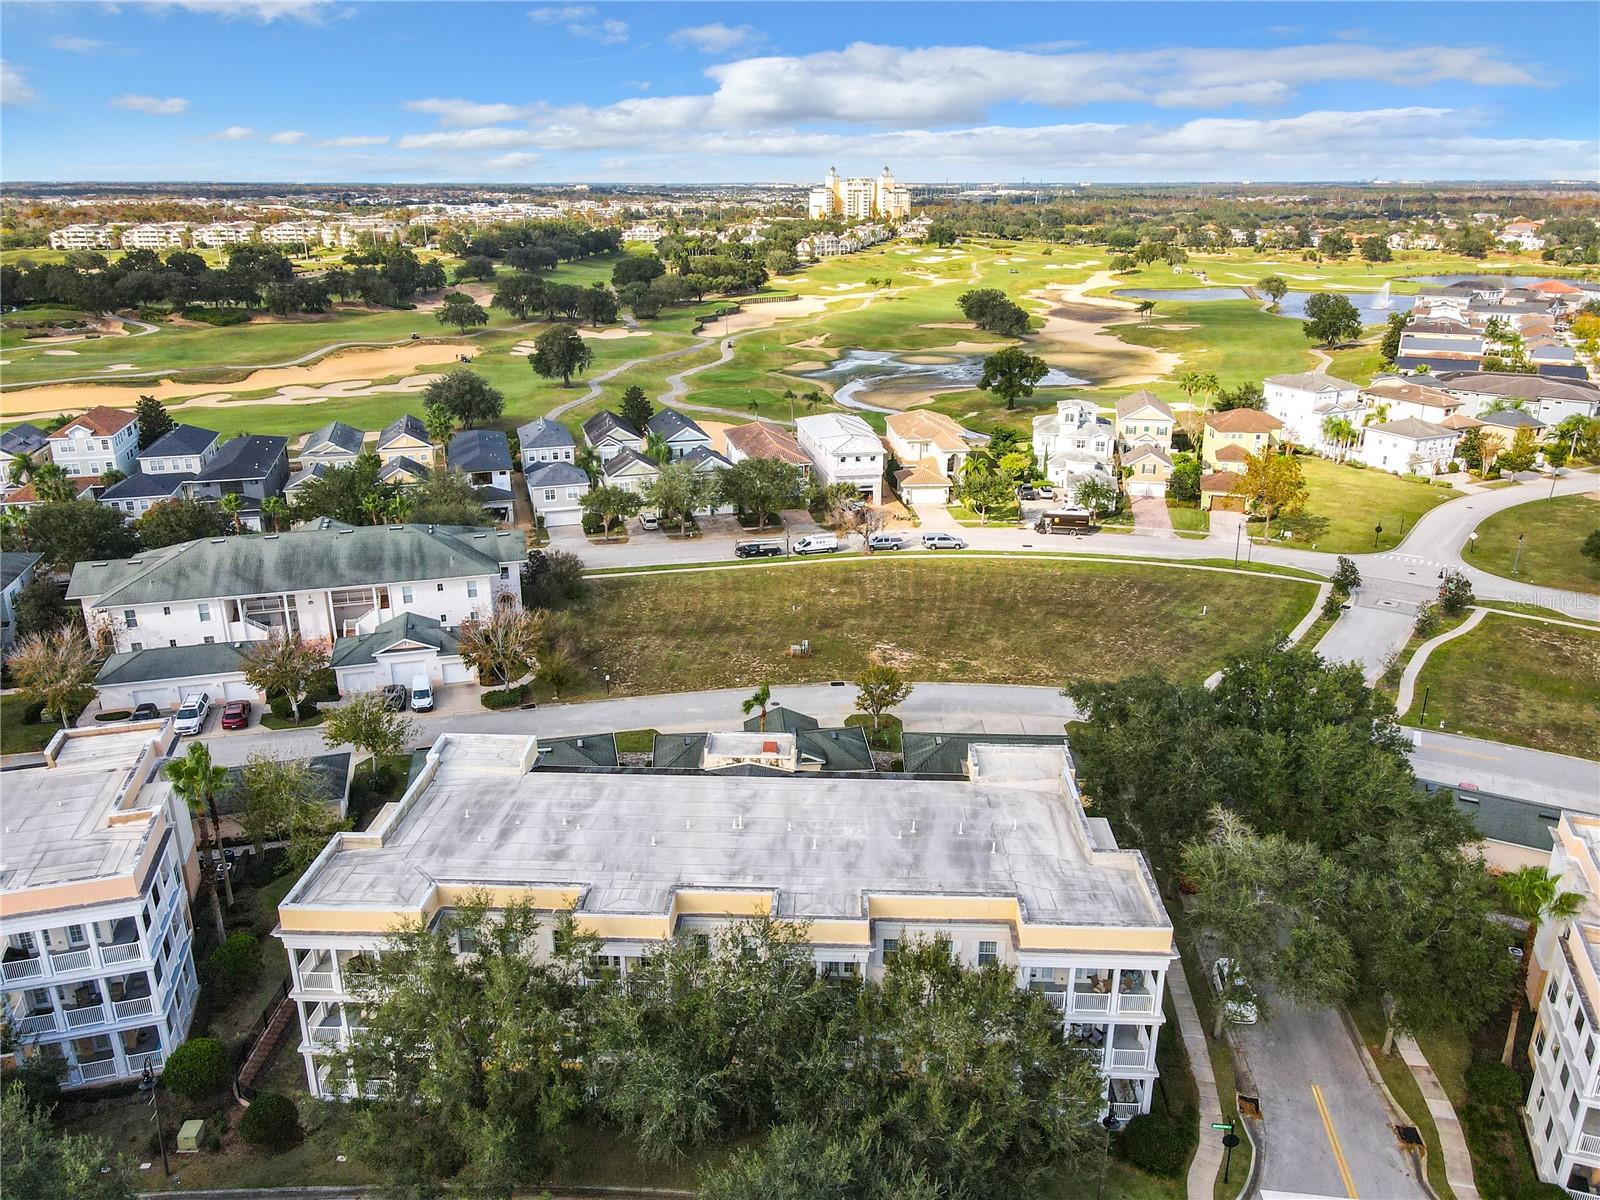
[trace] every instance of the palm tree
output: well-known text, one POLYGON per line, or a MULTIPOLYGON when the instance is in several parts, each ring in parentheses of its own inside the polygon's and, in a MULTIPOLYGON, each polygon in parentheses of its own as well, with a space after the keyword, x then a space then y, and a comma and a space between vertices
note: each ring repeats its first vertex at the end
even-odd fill
POLYGON ((42 503, 58 503, 72 501, 77 494, 71 478, 60 465, 52 462, 38 466, 33 475, 32 481, 35 495, 42 503))
POLYGON ((795 417, 795 403, 797 396, 793 389, 786 389, 783 393, 783 398, 788 402, 790 418, 792 424, 795 417))
POLYGON ((1512 914, 1527 922, 1510 1023, 1502 1054, 1502 1064, 1510 1066, 1517 1035, 1521 1012, 1526 999, 1526 973, 1531 967, 1535 938, 1544 921, 1566 922, 1575 917, 1583 906, 1582 894, 1561 890, 1561 878, 1542 866, 1528 866, 1500 877, 1499 883, 1512 914))
POLYGON ((662 435, 652 431, 647 437, 644 452, 644 456, 659 465, 664 465, 671 461, 672 454, 670 446, 662 435))
POLYGON ((43 464, 36 460, 30 453, 19 453, 13 457, 10 466, 10 481, 15 484, 20 485, 33 478, 43 464))
POLYGON ((219 509, 231 519, 236 533, 242 532, 242 523, 241 514, 244 507, 244 501, 242 496, 236 493, 229 493, 220 497, 218 504, 219 509))
POLYGON ((362 512, 368 516, 372 524, 381 524, 386 501, 383 495, 376 493, 370 493, 361 499, 360 506, 362 512))
POLYGON ((1137 306, 1137 311, 1142 322, 1148 321, 1153 311, 1157 301, 1147 299, 1140 302, 1137 306))
POLYGON ((574 457, 574 464, 588 475, 591 481, 598 479, 602 466, 602 462, 596 451, 591 446, 585 445, 578 449, 574 457))
POLYGON ((1389 419, 1390 405, 1385 402, 1380 402, 1372 407, 1363 418, 1363 426, 1386 423, 1389 419))
POLYGON ((268 521, 271 529, 275 532, 279 530, 281 521, 287 517, 288 511, 288 505, 282 497, 276 496, 268 496, 262 502, 262 514, 268 521))
POLYGON ((397 491, 387 499, 384 509, 384 516, 387 521, 397 524, 404 523, 409 517, 414 507, 414 499, 409 495, 403 492, 397 491))
POLYGON ((770 685, 763 682, 752 696, 745 700, 742 705, 742 711, 747 716, 754 710, 759 710, 759 731, 764 733, 771 693, 770 685))
MULTIPOLYGON (((167 763, 166 773, 175 793, 184 801, 196 821, 202 852, 202 886, 207 889, 219 943, 226 938, 223 915, 215 885, 217 860, 212 861, 220 835, 220 824, 215 799, 227 782, 227 770, 212 764, 208 748, 201 742, 190 743, 186 756, 167 763)), ((223 874, 230 909, 233 903, 230 879, 223 874)))
POLYGON ((1356 428, 1347 417, 1332 415, 1324 419, 1321 429, 1324 438, 1337 447, 1336 460, 1342 462, 1357 436, 1356 428))
POLYGON ((812 413, 823 403, 825 398, 821 392, 816 390, 812 390, 803 394, 801 398, 805 401, 807 412, 812 413))

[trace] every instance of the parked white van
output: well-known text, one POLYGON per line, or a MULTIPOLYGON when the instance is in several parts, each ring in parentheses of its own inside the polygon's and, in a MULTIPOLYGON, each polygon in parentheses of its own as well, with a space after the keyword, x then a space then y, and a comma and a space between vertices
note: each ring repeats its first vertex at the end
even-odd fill
POLYGON ((418 674, 412 681, 410 689, 410 702, 412 710, 416 712, 427 712, 433 709, 435 700, 429 679, 426 675, 418 674))
POLYGON ((836 535, 827 533, 804 536, 794 541, 792 548, 792 553, 798 555, 834 552, 840 548, 839 541, 836 535))

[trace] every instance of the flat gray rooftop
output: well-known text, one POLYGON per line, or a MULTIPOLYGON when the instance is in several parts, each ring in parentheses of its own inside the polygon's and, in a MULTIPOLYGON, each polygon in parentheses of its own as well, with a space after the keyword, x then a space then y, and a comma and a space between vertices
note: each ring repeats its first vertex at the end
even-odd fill
POLYGON ((778 892, 777 915, 790 918, 863 918, 866 893, 1017 896, 1029 922, 1144 927, 1169 924, 1139 855, 1092 849, 1082 812, 1064 779, 1065 752, 1059 747, 1010 747, 980 754, 976 781, 840 778, 819 774, 775 778, 525 772, 528 739, 515 736, 445 736, 435 776, 378 848, 339 848, 297 886, 286 903, 357 909, 418 909, 435 883, 585 886, 583 912, 666 914, 679 888, 754 888, 778 892))
MULTIPOLYGON (((148 727, 126 732, 97 732, 94 737, 66 738, 56 765, 5 773, 0 782, 0 892, 80 882, 124 874, 134 868, 150 827, 147 821, 111 827, 106 823, 132 768, 156 734, 148 727)), ((164 782, 151 781, 150 787, 168 788, 164 782)))

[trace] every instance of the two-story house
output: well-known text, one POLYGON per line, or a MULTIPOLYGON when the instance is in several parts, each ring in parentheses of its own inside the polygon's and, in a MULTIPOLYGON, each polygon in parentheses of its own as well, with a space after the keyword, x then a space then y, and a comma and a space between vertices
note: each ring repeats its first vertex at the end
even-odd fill
POLYGON ((13 485, 16 472, 14 465, 18 459, 26 458, 36 465, 42 465, 48 454, 48 438, 44 431, 29 423, 22 423, 0 433, 0 494, 13 485))
POLYGON ((382 463, 387 464, 399 457, 424 468, 430 468, 436 464, 436 449, 422 420, 410 414, 405 414, 384 426, 377 438, 375 451, 382 463))
POLYGON ((138 424, 132 412, 105 406, 97 406, 69 420, 47 437, 51 460, 70 476, 95 479, 113 470, 131 474, 135 468, 138 451, 138 424))
POLYGON ((1277 442, 1283 424, 1278 418, 1266 412, 1245 408, 1207 414, 1205 418, 1202 451, 1203 464, 1209 472, 1225 471, 1238 474, 1245 473, 1247 456, 1259 454, 1277 442))
POLYGON ((1412 417, 1405 417, 1363 427, 1355 457, 1370 467, 1396 474, 1438 474, 1447 471, 1460 435, 1457 431, 1446 426, 1412 417))
POLYGON ((623 450, 629 450, 641 454, 645 447, 645 438, 633 425, 611 411, 601 411, 584 422, 581 428, 586 442, 604 462, 623 450))
POLYGON ((858 415, 842 413, 827 413, 797 418, 795 439, 813 463, 816 476, 825 485, 845 483, 855 487, 874 505, 881 503, 885 452, 884 444, 870 426, 858 415))
POLYGON ((631 448, 619 447, 602 460, 601 477, 603 486, 620 487, 642 495, 648 487, 659 476, 659 466, 640 452, 631 448))
POLYGON ((974 446, 976 436, 944 414, 928 410, 915 409, 889 414, 885 420, 885 441, 890 451, 903 467, 896 472, 895 483, 901 497, 908 505, 925 504, 941 505, 949 502, 951 490, 959 480, 961 470, 974 446))
POLYGON ((553 463, 574 463, 576 459, 576 442, 568 427, 551 418, 541 417, 526 423, 516 430, 523 472, 527 473, 537 465, 553 463))
POLYGON ((1146 388, 1118 399, 1115 405, 1115 423, 1118 448, 1125 453, 1140 445, 1151 445, 1163 451, 1170 451, 1176 419, 1169 405, 1146 388))
POLYGON ((1058 401, 1055 412, 1035 416, 1032 425, 1034 454, 1049 480, 1060 492, 1059 499, 1066 504, 1076 504, 1078 491, 1085 482, 1114 483, 1112 468, 1116 444, 1116 431, 1112 423, 1101 416, 1093 402, 1070 398, 1058 401))
POLYGON ((0 802, 6 833, 5 860, 0 869, 0 987, 13 1042, 0 1058, 54 1062, 64 1088, 75 1089, 139 1080, 147 1067, 159 1074, 167 1056, 186 1039, 198 996, 189 895, 198 878, 193 829, 187 806, 161 772, 178 741, 168 722, 152 721, 58 731, 44 750, 44 768, 9 774, 0 802))
POLYGON ((220 502, 223 496, 236 495, 244 502, 237 516, 240 524, 248 529, 263 529, 262 503, 268 496, 281 496, 289 475, 286 438, 279 436, 241 435, 228 441, 185 486, 187 494, 203 501, 220 502))
POLYGON ((1437 424, 1465 409, 1465 400, 1417 377, 1377 376, 1361 393, 1361 400, 1379 421, 1410 418, 1437 424))
POLYGON ((42 558, 41 554, 18 551, 0 551, 0 649, 9 650, 15 639, 15 602, 22 591, 33 580, 36 567, 42 558))
POLYGON ((136 471, 125 479, 106 488, 98 497, 100 503, 120 511, 132 518, 142 516, 154 504, 174 499, 185 493, 187 486, 216 457, 221 437, 216 431, 181 423, 138 454, 136 471))
POLYGON ((1282 422, 1281 440, 1289 444, 1306 447, 1320 454, 1328 455, 1344 449, 1325 434, 1324 427, 1330 420, 1343 419, 1353 426, 1359 426, 1365 409, 1359 385, 1319 372, 1269 376, 1263 382, 1264 410, 1282 422))
POLYGON ((352 466, 362 451, 364 440, 364 432, 336 419, 307 435, 297 455, 301 470, 316 464, 322 464, 328 467, 352 466))
POLYGON ((729 428, 724 435, 728 459, 733 463, 753 458, 767 458, 786 462, 809 477, 813 464, 792 433, 782 427, 764 422, 751 422, 729 428))
POLYGON ((511 520, 513 512, 511 485, 512 459, 508 437, 502 431, 476 429, 459 432, 450 441, 447 452, 447 462, 452 469, 464 472, 469 476, 485 509, 507 521, 511 520))
POLYGON ((680 459, 696 449, 712 449, 711 437, 693 420, 674 410, 664 408, 655 412, 648 421, 645 433, 647 438, 652 435, 660 437, 665 443, 672 459, 680 459))

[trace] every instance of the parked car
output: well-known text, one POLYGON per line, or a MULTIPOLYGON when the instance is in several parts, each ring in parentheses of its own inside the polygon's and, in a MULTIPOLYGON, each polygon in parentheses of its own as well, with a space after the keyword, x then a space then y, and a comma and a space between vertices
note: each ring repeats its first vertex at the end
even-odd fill
POLYGON ((389 711, 405 711, 408 701, 408 690, 404 685, 396 684, 389 684, 380 689, 380 693, 389 711))
POLYGON ((1250 992, 1249 986, 1243 975, 1235 969, 1231 959, 1224 957, 1216 960, 1212 967, 1211 981, 1218 996, 1223 996, 1231 991, 1233 998, 1223 1002, 1227 1021, 1238 1024, 1255 1024, 1258 1019, 1258 1010, 1250 992))
POLYGON ((1040 492, 1034 487, 1024 485, 1018 487, 1016 492, 1018 500, 1023 501, 1030 501, 1040 499, 1040 492))
POLYGON ((638 515, 638 520, 641 527, 646 530, 655 530, 659 528, 659 518, 656 513, 643 512, 638 515))
POLYGON ((964 549, 969 545, 963 538, 944 532, 923 533, 921 540, 923 547, 927 549, 964 549))
POLYGON ((1045 499, 1053 499, 1055 495, 1052 484, 1046 483, 1038 483, 1033 486, 1038 498, 1045 499))
POLYGON ((149 702, 145 702, 135 706, 128 719, 132 722, 140 722, 159 718, 159 710, 155 704, 149 702))
POLYGON ((784 555, 785 551, 782 542, 768 540, 737 543, 734 549, 735 557, 742 558, 776 557, 784 555))
POLYGON ((868 538, 867 545, 872 551, 890 551, 902 549, 907 543, 906 535, 895 532, 879 532, 873 534, 868 538))
POLYGON ((837 536, 827 533, 802 536, 794 541, 792 547, 792 553, 798 555, 835 552, 840 548, 837 536))
POLYGON ((222 708, 220 723, 222 729, 227 730, 244 729, 248 727, 252 710, 252 703, 247 700, 228 701, 222 708))
POLYGON ((203 729, 211 708, 208 694, 203 692, 189 694, 184 697, 174 719, 174 730, 179 736, 198 735, 203 729))
POLYGON ((420 713, 430 711, 434 708, 435 700, 430 681, 426 675, 419 674, 413 680, 410 687, 410 702, 412 710, 420 713))

